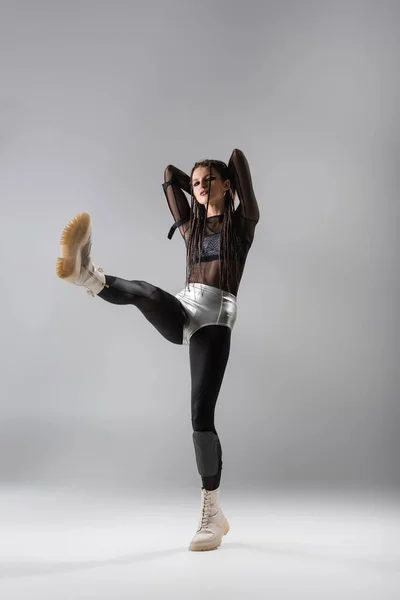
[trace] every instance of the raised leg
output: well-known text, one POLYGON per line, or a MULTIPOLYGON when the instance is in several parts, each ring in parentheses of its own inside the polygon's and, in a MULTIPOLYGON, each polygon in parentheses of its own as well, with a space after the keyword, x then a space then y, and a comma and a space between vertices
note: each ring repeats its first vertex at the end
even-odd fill
POLYGON ((105 275, 102 269, 97 268, 91 256, 91 219, 89 214, 83 212, 72 219, 64 229, 61 238, 61 257, 57 259, 56 270, 58 277, 73 284, 86 288, 92 296, 98 296, 111 303, 120 305, 131 304, 136 306, 150 323, 169 341, 176 344, 182 344, 183 338, 183 327, 187 317, 184 309, 177 298, 155 286, 143 281, 129 281, 113 276, 105 275))
POLYGON ((176 344, 182 344, 183 336, 183 327, 187 317, 182 305, 176 297, 161 289, 147 282, 134 280, 131 281, 112 276, 106 275, 105 277, 107 286, 97 295, 111 304, 125 305, 130 304, 136 306, 150 323, 169 341, 176 344))

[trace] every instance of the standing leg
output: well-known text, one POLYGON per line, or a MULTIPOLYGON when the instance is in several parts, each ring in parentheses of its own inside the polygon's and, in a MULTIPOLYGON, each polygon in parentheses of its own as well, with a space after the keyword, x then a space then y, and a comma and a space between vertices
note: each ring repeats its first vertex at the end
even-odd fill
POLYGON ((229 356, 231 336, 231 328, 215 325, 201 328, 192 337, 190 341, 190 360, 192 387, 191 394, 191 405, 193 433, 198 470, 202 478, 203 488, 213 490, 219 487, 222 468, 222 453, 221 446, 214 423, 215 408, 229 356))
POLYGON ((190 341, 190 360, 192 383, 191 404, 194 448, 198 470, 202 480, 202 501, 201 518, 197 532, 190 545, 190 550, 212 550, 219 546, 223 537, 229 530, 229 525, 219 505, 219 490, 222 468, 222 451, 220 441, 214 424, 215 408, 230 352, 231 330, 224 326, 213 325, 202 328, 193 335, 190 341))

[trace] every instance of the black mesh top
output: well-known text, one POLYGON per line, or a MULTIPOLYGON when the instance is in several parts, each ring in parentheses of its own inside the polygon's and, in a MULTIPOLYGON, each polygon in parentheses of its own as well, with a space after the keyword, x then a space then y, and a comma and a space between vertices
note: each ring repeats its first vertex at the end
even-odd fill
MULTIPOLYGON (((229 290, 232 294, 237 295, 248 252, 252 244, 256 225, 259 220, 259 209, 253 188, 249 165, 243 152, 236 148, 232 153, 228 166, 234 178, 234 182, 238 196, 239 204, 233 215, 232 223, 241 242, 241 250, 239 267, 238 271, 233 270, 229 284, 229 290)), ((224 215, 219 215, 207 218, 200 265, 197 264, 193 267, 189 281, 206 284, 220 289, 220 259, 219 254, 220 236, 224 215)), ((184 192, 190 193, 190 179, 188 175, 170 164, 165 171, 165 182, 163 186, 169 207, 175 222, 175 227, 179 226, 179 230, 187 246, 190 235, 190 205, 184 192)))

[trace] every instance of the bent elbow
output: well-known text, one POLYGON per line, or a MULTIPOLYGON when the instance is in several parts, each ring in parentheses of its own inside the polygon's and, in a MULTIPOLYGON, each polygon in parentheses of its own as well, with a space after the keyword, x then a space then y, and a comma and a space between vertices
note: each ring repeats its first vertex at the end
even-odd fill
POLYGON ((170 181, 172 178, 174 174, 174 166, 170 164, 165 168, 164 173, 164 178, 165 182, 170 181))

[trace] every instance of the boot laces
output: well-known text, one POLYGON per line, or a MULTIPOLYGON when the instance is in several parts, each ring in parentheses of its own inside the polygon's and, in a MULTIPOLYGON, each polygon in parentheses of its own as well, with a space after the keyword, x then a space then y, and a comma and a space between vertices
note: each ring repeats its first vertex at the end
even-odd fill
POLYGON ((208 523, 210 518, 211 508, 211 492, 205 489, 204 493, 202 507, 202 512, 200 524, 200 528, 205 527, 208 523))

